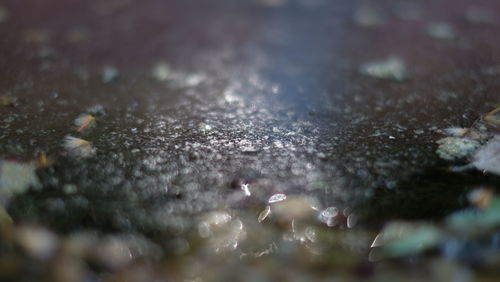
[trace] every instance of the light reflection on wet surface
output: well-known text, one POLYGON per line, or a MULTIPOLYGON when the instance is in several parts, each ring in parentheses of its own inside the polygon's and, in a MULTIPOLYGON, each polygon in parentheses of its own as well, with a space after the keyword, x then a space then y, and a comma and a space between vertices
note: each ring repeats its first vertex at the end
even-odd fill
MULTIPOLYGON (((383 1, 379 10, 364 2, 326 1, 147 1, 67 1, 54 0, 28 7, 12 0, 4 6, 9 10, 9 25, 0 25, 5 41, 0 46, 3 56, 0 67, 6 71, 0 83, 2 94, 16 98, 14 107, 1 107, 0 156, 27 161, 44 151, 54 164, 38 173, 44 189, 15 197, 8 209, 15 220, 43 224, 59 232, 69 233, 94 228, 106 233, 141 233, 170 253, 200 261, 214 253, 231 253, 235 258, 252 260, 263 256, 300 258, 290 264, 307 265, 299 256, 307 249, 306 261, 318 255, 323 258, 312 267, 327 267, 326 261, 347 252, 353 261, 366 257, 374 228, 391 218, 436 219, 464 205, 455 199, 468 185, 495 183, 499 178, 478 173, 457 177, 443 171, 435 153, 437 129, 453 126, 468 126, 498 101, 496 75, 481 74, 494 65, 496 38, 486 37, 499 28, 488 20, 480 31, 462 18, 466 10, 473 22, 486 17, 479 12, 467 10, 470 1, 460 1, 444 8, 446 1, 408 2, 408 6, 383 1), (95 124, 83 131, 81 115, 95 115, 95 124), (443 190, 449 201, 436 200, 434 192, 443 190), (340 246, 346 250, 332 256, 326 252, 340 246), (453 23, 454 29, 441 25, 428 25, 441 21, 453 23)), ((111 270, 134 258, 129 242, 98 238, 113 257, 96 254, 88 255, 111 270)), ((189 262, 180 273, 201 277, 211 263, 189 262)), ((497 16, 498 6, 491 3, 492 11, 497 16)))

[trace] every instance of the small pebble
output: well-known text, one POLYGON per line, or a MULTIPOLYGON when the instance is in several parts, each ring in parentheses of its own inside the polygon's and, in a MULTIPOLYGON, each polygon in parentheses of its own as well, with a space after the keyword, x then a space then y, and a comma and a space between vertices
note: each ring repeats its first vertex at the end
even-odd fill
POLYGON ((440 158, 450 161, 454 161, 462 159, 472 155, 480 146, 480 142, 466 138, 456 137, 447 137, 442 139, 441 139, 436 142, 439 146, 436 152, 440 158))
POLYGON ((58 244, 58 240, 55 234, 41 227, 22 226, 16 229, 16 239, 19 245, 31 256, 38 259, 44 260, 49 258, 53 255, 56 250, 58 244))
POLYGON ((84 158, 92 156, 96 153, 96 149, 92 146, 92 143, 86 140, 67 135, 64 139, 63 142, 63 146, 69 156, 75 157, 79 157, 84 158))
POLYGON ((406 67, 403 61, 396 57, 391 57, 387 59, 374 61, 363 64, 360 68, 360 72, 365 75, 380 79, 393 80, 400 81, 404 80, 408 78, 406 67))

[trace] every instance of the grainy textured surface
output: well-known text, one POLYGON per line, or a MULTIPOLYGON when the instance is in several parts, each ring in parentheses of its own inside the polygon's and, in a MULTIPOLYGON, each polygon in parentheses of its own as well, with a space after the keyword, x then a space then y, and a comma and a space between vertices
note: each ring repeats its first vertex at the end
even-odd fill
POLYGON ((31 221, 65 233, 88 228, 108 232, 137 232, 158 239, 158 231, 176 234, 191 229, 197 216, 215 210, 239 210, 252 212, 263 207, 270 196, 277 193, 313 196, 321 208, 332 207, 354 209, 360 216, 363 227, 373 227, 393 218, 418 219, 437 219, 465 205, 462 194, 471 187, 498 184, 498 177, 471 172, 457 174, 445 172, 447 164, 438 160, 436 152, 437 129, 455 126, 467 127, 499 102, 500 62, 499 43, 500 5, 492 1, 360 1, 293 0, 287 1, 204 1, 116 0, 104 1, 1 1, 7 15, 0 25, 0 96, 15 98, 15 106, 0 106, 0 158, 28 161, 45 151, 54 166, 37 171, 44 188, 21 195, 11 201, 8 210, 15 221, 31 221), (404 64, 406 79, 398 81, 371 76, 362 70, 364 64, 392 58, 396 58, 404 64), (64 150, 62 143, 67 134, 90 141, 97 152, 89 158, 74 158, 64 150), (97 115, 95 126, 75 133, 73 120, 96 105, 102 105, 105 113, 97 115), (436 22, 444 23, 453 30, 429 31, 436 22), (249 189, 251 196, 245 196, 242 185, 249 189))

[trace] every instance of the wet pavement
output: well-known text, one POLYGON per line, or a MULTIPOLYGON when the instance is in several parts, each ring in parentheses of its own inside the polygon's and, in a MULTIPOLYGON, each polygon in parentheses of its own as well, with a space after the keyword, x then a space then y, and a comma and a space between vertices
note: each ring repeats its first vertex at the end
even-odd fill
MULTIPOLYGON (((294 280, 335 277, 352 280, 397 281, 408 271, 427 269, 430 281, 470 281, 476 275, 487 277, 496 262, 479 264, 488 270, 476 270, 468 257, 498 251, 498 245, 454 248, 466 253, 464 261, 442 260, 442 256, 413 258, 382 266, 368 263, 369 246, 382 227, 391 220, 425 220, 438 223, 451 213, 470 206, 466 194, 475 187, 499 188, 500 177, 473 169, 456 173, 435 153, 444 128, 468 127, 499 105, 500 54, 496 48, 500 43, 500 5, 492 1, 332 1, 320 0, 190 1, 131 0, 81 1, 1 1, 0 18, 0 70, 0 154, 4 170, 12 161, 27 163, 37 159, 36 181, 25 171, 26 191, 0 194, 0 200, 13 222, 11 234, 21 234, 17 243, 38 264, 24 276, 5 265, 25 266, 34 262, 22 260, 19 249, 1 246, 0 270, 16 281, 48 273, 58 276, 51 281, 120 281, 129 274, 131 281, 149 281, 154 278, 176 281, 248 281, 238 274, 247 273, 250 281, 294 280), (73 242, 98 250, 90 254, 71 254, 71 279, 58 272, 67 254, 53 251, 73 242), (294 267, 287 274, 279 269, 294 267), (458 274, 466 280, 452 280, 458 274)), ((425 279, 415 273, 415 282, 425 279)))

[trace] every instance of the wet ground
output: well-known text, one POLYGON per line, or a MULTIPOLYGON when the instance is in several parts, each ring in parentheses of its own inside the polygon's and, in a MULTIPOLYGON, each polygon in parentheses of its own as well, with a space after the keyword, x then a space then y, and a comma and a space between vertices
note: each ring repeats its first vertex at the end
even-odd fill
MULTIPOLYGON (((435 153, 444 128, 468 128, 498 106, 500 79, 500 5, 492 1, 377 1, 275 0, 138 1, 128 0, 88 1, 2 1, 0 12, 0 120, 0 155, 4 165, 36 162, 36 175, 28 191, 0 195, 6 216, 0 252, 0 277, 14 281, 31 281, 35 276, 53 281, 141 281, 256 281, 330 279, 345 281, 400 281, 411 270, 415 281, 494 281, 499 260, 498 232, 489 228, 477 242, 451 236, 428 252, 376 263, 369 256, 372 241, 387 223, 402 220, 442 225, 448 215, 470 207, 467 194, 475 188, 499 189, 500 177, 477 170, 450 171, 450 166, 466 164, 445 162, 435 153), (90 116, 89 123, 74 122, 81 114, 90 116)), ((0 177, 16 179, 22 173, 14 170, 9 176, 5 171, 0 177)))

